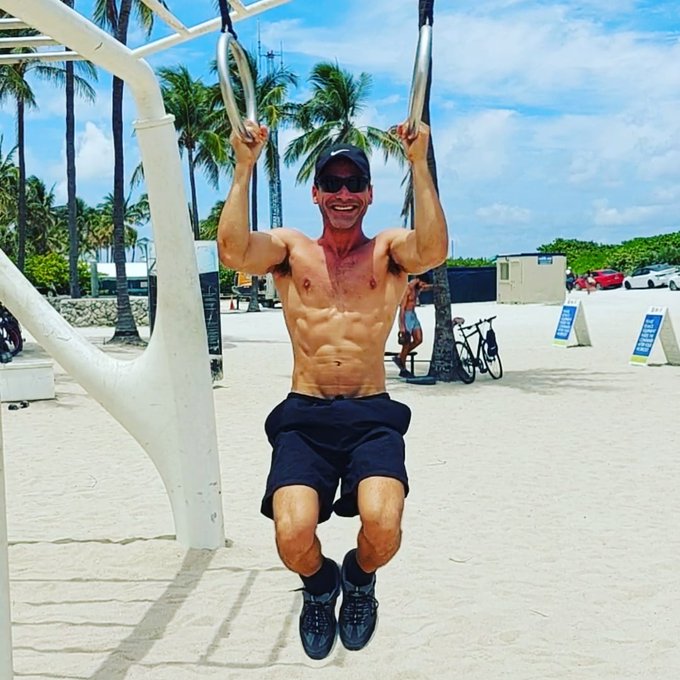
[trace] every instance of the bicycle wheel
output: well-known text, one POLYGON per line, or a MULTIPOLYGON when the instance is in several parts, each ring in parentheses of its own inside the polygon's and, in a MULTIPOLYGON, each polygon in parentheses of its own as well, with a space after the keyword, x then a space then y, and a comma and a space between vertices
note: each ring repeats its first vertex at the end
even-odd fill
POLYGON ((455 348, 459 357, 458 368, 458 375, 462 382, 469 384, 475 381, 476 371, 475 361, 467 345, 462 342, 455 342, 455 348))
POLYGON ((499 353, 497 351, 492 357, 488 352, 487 342, 484 342, 482 349, 483 360, 490 375, 493 379, 500 379, 503 374, 503 369, 499 353))

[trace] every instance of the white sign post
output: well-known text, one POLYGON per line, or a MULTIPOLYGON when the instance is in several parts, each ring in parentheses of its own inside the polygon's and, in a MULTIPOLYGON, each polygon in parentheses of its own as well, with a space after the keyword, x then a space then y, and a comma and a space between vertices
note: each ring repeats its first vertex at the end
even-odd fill
POLYGON ((580 300, 567 299, 561 310, 561 314, 558 322, 553 341, 553 345, 560 347, 565 347, 569 346, 569 339, 572 334, 572 332, 576 342, 575 346, 591 346, 591 342, 588 330, 584 311, 580 300))
POLYGON ((667 307, 653 307, 649 309, 645 317, 634 349, 630 359, 630 364, 640 366, 648 365, 649 356, 658 337, 668 364, 673 365, 680 365, 680 348, 669 316, 667 307))

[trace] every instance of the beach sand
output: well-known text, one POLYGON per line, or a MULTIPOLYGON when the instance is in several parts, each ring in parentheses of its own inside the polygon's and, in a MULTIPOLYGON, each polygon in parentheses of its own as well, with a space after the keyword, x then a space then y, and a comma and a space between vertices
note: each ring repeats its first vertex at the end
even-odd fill
MULTIPOLYGON (((398 379, 395 365, 386 364, 389 392, 413 410, 406 451, 412 490, 405 509, 403 549, 378 575, 379 627, 373 642, 362 652, 347 652, 338 644, 326 661, 314 662, 305 657, 297 637, 300 580, 281 566, 274 547, 272 523, 258 513, 270 452, 262 427, 266 415, 289 391, 291 353, 280 310, 223 314, 225 379, 215 388, 227 544, 217 551, 185 550, 173 540, 173 522, 162 484, 149 459, 123 428, 57 366, 57 398, 3 413, 15 673, 21 679, 115 680, 278 679, 497 680, 676 680, 680 675, 680 484, 678 406, 680 367, 665 366, 657 348, 649 368, 627 364, 649 305, 666 305, 680 335, 680 294, 665 290, 580 293, 593 347, 556 348, 552 344, 560 306, 476 304, 454 305, 453 312, 471 321, 494 314, 505 375, 499 382, 480 375, 474 384, 410 385, 398 379)), ((339 561, 355 540, 358 520, 334 517, 318 531, 327 554, 339 561)), ((418 357, 429 357, 433 333, 433 307, 420 307, 426 342, 418 357)), ((83 329, 96 343, 111 335, 111 329, 83 329)))

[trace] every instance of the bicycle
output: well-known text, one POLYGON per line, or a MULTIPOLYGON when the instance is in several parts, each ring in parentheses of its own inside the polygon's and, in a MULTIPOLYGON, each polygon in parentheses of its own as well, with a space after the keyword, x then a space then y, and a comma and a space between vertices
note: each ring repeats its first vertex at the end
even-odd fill
POLYGON ((488 373, 496 381, 504 375, 495 334, 492 323, 496 316, 485 319, 481 319, 475 323, 465 326, 460 323, 455 324, 454 328, 458 329, 462 339, 456 341, 455 345, 459 358, 459 376, 466 385, 475 381, 477 369, 481 374, 488 373), (475 354, 469 340, 475 336, 479 337, 475 354), (482 329, 483 324, 488 324, 488 329, 485 334, 482 329))
POLYGON ((23 348, 23 339, 19 322, 9 310, 0 302, 0 363, 9 363, 23 348))

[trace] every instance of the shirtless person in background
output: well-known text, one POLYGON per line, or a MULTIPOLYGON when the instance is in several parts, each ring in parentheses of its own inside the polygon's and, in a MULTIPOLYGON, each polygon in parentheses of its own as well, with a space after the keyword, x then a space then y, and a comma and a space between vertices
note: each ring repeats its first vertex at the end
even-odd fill
POLYGON ((416 313, 415 308, 418 302, 418 297, 421 291, 431 289, 432 285, 424 282, 419 276, 415 276, 408 284, 400 303, 399 319, 400 339, 402 347, 399 357, 393 357, 394 361, 400 369, 400 377, 413 377, 406 367, 406 361, 408 354, 422 344, 423 338, 422 328, 416 313))
POLYGON ((409 138, 404 125, 397 128, 414 176, 415 230, 389 229, 370 239, 362 231, 363 218, 373 199, 368 158, 360 148, 341 143, 326 150, 316 161, 312 200, 320 209, 323 231, 318 240, 286 227, 266 232, 249 232, 249 180, 268 133, 265 127, 246 123, 254 141, 246 142, 236 135, 231 138, 236 160, 233 182, 219 221, 217 240, 223 265, 255 275, 273 272, 292 346, 294 362, 291 393, 270 413, 264 426, 274 452, 261 511, 274 520, 276 545, 283 564, 302 578, 303 603, 299 624, 302 646, 309 657, 320 660, 330 653, 338 633, 345 648, 358 651, 369 642, 377 623, 376 570, 392 558, 400 546, 402 512, 408 488, 403 437, 410 422, 410 408, 389 398, 385 385, 384 348, 410 272, 422 272, 438 265, 447 257, 448 239, 445 219, 426 161, 430 129, 422 124, 416 136, 409 138), (347 553, 340 569, 336 562, 324 556, 315 529, 335 511, 340 516, 360 516, 361 524, 356 547, 347 553), (343 594, 338 621, 335 613, 336 599, 343 594), (334 503, 338 483, 341 495, 334 503))

